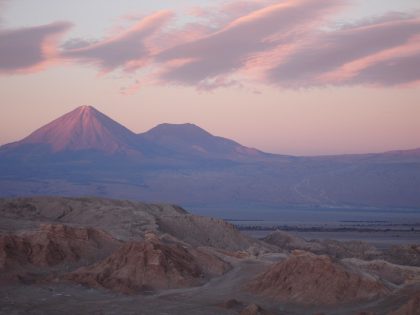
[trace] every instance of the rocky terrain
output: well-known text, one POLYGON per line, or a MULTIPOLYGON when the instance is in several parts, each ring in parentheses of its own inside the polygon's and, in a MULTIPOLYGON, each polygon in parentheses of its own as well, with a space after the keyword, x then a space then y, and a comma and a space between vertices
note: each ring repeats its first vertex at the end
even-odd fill
POLYGON ((284 302, 290 302, 302 304, 313 304, 334 305, 342 303, 353 303, 365 299, 367 300, 387 295, 389 291, 379 279, 370 275, 366 275, 346 267, 338 262, 334 262, 331 258, 325 255, 319 256, 308 252, 295 250, 286 260, 277 263, 271 266, 266 272, 259 276, 249 285, 249 289, 256 293, 272 297, 280 300, 284 302))
POLYGON ((351 241, 321 240, 312 240, 308 241, 302 238, 283 231, 276 231, 271 234, 263 238, 263 242, 285 249, 289 251, 294 250, 303 250, 322 255, 323 254, 339 259, 350 258, 358 258, 364 260, 382 259, 395 264, 411 266, 420 266, 420 247, 418 244, 400 245, 394 245, 382 250, 379 249, 374 246, 362 241, 351 241))
POLYGON ((89 264, 106 257, 121 246, 121 242, 113 238, 107 233, 103 231, 91 228, 77 228, 59 224, 41 224, 38 230, 13 234, 0 234, 0 281, 8 281, 17 280, 24 281, 35 277, 36 273, 48 272, 50 267, 57 271, 61 268, 65 270, 72 267, 89 264))
POLYGON ((169 289, 189 287, 203 284, 212 277, 222 275, 230 269, 230 265, 217 257, 206 252, 186 247, 179 244, 165 244, 157 239, 153 240, 128 242, 109 257, 91 266, 81 268, 68 275, 63 278, 92 287, 100 287, 127 294, 146 292, 152 292, 158 289, 169 289))
POLYGON ((407 314, 414 315, 419 315, 420 313, 420 294, 418 294, 412 298, 396 310, 392 311, 389 315, 409 315, 407 314))
POLYGON ((242 314, 341 315, 350 314, 405 315, 418 314, 420 284, 419 245, 405 245, 382 250, 363 242, 310 241, 279 231, 259 240, 243 235, 230 224, 222 220, 192 215, 178 206, 94 198, 34 197, 30 198, 0 199, 0 314, 242 314))

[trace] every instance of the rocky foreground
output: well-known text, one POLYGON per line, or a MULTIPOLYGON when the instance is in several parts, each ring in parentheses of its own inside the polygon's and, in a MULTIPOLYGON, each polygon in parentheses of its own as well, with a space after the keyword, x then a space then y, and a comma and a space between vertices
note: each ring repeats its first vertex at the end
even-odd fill
POLYGON ((243 235, 231 225, 221 220, 192 215, 176 206, 91 198, 36 197, 38 198, 0 199, 0 314, 249 314, 372 314, 401 315, 420 314, 420 245, 400 246, 382 252, 369 244, 358 242, 308 241, 283 232, 276 232, 260 241, 243 235))

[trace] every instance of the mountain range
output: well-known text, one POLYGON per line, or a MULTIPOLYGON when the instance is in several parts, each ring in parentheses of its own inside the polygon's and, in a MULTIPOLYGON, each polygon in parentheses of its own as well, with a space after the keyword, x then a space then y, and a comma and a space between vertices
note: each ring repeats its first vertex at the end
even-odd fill
POLYGON ((243 146, 232 140, 215 136, 193 124, 161 124, 144 133, 136 134, 91 106, 81 106, 35 131, 24 139, 0 147, 0 196, 42 195, 91 195, 117 198, 178 203, 184 205, 216 207, 238 207, 244 205, 286 207, 302 206, 319 207, 367 207, 420 208, 420 149, 373 154, 306 157, 271 154, 243 146))
POLYGON ((269 155, 257 150, 245 147, 229 139, 214 136, 194 124, 162 124, 144 133, 136 134, 92 107, 92 106, 81 106, 38 129, 20 141, 0 147, 2 156, 12 156, 19 159, 27 159, 33 154, 40 156, 58 157, 61 153, 82 154, 88 152, 102 154, 106 156, 118 155, 127 157, 132 156, 138 158, 160 158, 171 157, 215 159, 228 159, 232 160, 261 157, 269 155))

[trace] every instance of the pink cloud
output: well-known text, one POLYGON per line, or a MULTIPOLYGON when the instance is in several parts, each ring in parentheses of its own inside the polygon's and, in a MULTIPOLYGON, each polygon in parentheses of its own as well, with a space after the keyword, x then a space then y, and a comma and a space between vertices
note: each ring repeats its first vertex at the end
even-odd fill
POLYGON ((330 72, 324 73, 318 77, 318 81, 327 83, 334 82, 337 84, 344 83, 347 81, 354 81, 357 76, 365 70, 372 67, 377 64, 387 64, 392 63, 392 60, 402 58, 410 58, 420 53, 420 36, 416 36, 411 38, 409 42, 403 45, 386 49, 359 59, 349 62, 330 72))
POLYGON ((40 26, 15 29, 6 29, 0 30, 0 72, 5 73, 24 73, 37 71, 45 67, 57 57, 57 46, 60 38, 72 25, 66 22, 58 22, 40 26))
MULTIPOLYGON (((0 30, 0 73, 22 73, 39 70, 55 62, 69 61, 74 63, 91 64, 104 73, 120 69, 127 71, 144 70, 136 83, 124 89, 124 93, 130 94, 144 84, 180 84, 194 86, 199 90, 209 90, 221 87, 243 86, 249 83, 258 82, 286 88, 333 85, 369 84, 383 86, 412 84, 420 81, 418 62, 420 54, 420 18, 412 15, 393 13, 327 31, 322 28, 335 13, 347 7, 349 1, 325 0, 243 0, 225 2, 205 8, 193 8, 193 21, 185 24, 169 24, 175 15, 169 11, 161 11, 143 18, 128 29, 119 29, 116 33, 101 40, 89 41, 82 39, 68 40, 58 48, 60 38, 71 25, 62 21, 42 26, 10 30, 0 30)), ((131 20, 139 17, 131 15, 123 18, 131 20)))
POLYGON ((222 27, 228 23, 243 16, 244 16, 273 4, 278 3, 278 1, 272 0, 238 0, 236 1, 229 1, 217 4, 217 5, 202 7, 195 7, 191 9, 189 13, 193 16, 207 25, 212 25, 212 28, 215 30, 222 27))
POLYGON ((412 54, 417 55, 419 50, 410 48, 420 32, 420 20, 415 18, 397 18, 392 20, 382 19, 375 23, 344 28, 344 29, 327 32, 319 32, 310 40, 303 44, 266 73, 269 82, 283 86, 296 87, 313 86, 329 84, 350 84, 365 83, 373 80, 375 76, 379 80, 375 83, 386 82, 390 83, 399 81, 397 77, 379 79, 379 73, 385 76, 392 74, 388 71, 379 71, 378 67, 385 66, 391 57, 398 61, 398 65, 394 65, 393 70, 399 68, 398 75, 404 75, 405 58, 413 59, 412 54), (362 74, 370 68, 372 72, 375 68, 376 76, 362 74), (406 50, 411 50, 410 55, 403 54, 406 50))
POLYGON ((380 86, 411 85, 409 84, 420 81, 420 49, 416 53, 406 56, 397 56, 371 64, 358 73, 349 80, 349 83, 356 84, 368 84, 380 86))
POLYGON ((78 48, 72 49, 65 49, 62 53, 63 57, 81 62, 93 63, 99 67, 104 71, 110 71, 122 67, 126 70, 132 70, 140 68, 146 64, 151 52, 146 42, 150 37, 161 29, 173 16, 172 12, 168 11, 161 11, 144 18, 129 29, 122 33, 104 40, 78 48))
POLYGON ((210 34, 165 50, 158 54, 156 58, 157 63, 163 64, 177 60, 192 60, 177 67, 173 67, 172 64, 162 70, 159 75, 162 81, 193 85, 202 83, 207 80, 211 80, 222 75, 228 75, 237 71, 244 67, 249 59, 260 53, 272 50, 288 41, 293 40, 304 31, 320 23, 324 16, 341 7, 337 1, 327 0, 312 1, 307 0, 299 1, 286 1, 267 6, 235 19, 222 28, 210 34))

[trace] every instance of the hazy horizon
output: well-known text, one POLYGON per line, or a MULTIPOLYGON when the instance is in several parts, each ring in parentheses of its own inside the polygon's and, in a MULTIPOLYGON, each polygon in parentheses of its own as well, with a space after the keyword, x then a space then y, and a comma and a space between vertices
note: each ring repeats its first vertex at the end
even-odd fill
MULTIPOLYGON (((302 155, 283 152, 275 152, 265 151, 257 147, 251 147, 263 151, 267 153, 282 154, 288 155, 303 156, 315 156, 330 155, 351 154, 355 154, 376 153, 380 153, 397 150, 401 150, 401 149, 397 149, 384 151, 372 152, 371 151, 367 152, 348 153, 324 154, 300 154, 302 155)), ((35 129, 31 132, 22 138, 6 143, 0 143, 0 146, 18 141, 22 140, 24 137, 28 136, 33 132, 60 117, 57 117, 52 120, 47 122, 38 128, 35 129)), ((166 122, 160 123, 146 130, 136 131, 129 128, 120 122, 116 121, 131 131, 137 134, 143 133, 148 131, 153 128, 158 126, 161 124, 166 124, 166 122)), ((73 108, 73 110, 79 107, 84 106, 91 106, 98 110, 95 105, 85 104, 80 106, 73 108)), ((189 124, 192 122, 179 122, 177 123, 169 123, 172 124, 189 124)), ((420 147, 415 147, 411 148, 403 148, 402 150, 408 150, 417 149, 420 147)), ((227 138, 223 135, 218 134, 214 134, 210 132, 212 135, 227 138)), ((234 139, 230 139, 242 144, 244 144, 234 139)), ((109 116, 111 119, 115 120, 113 117, 109 116)), ((203 126, 195 125, 201 128, 203 126)), ((67 113, 66 111, 63 115, 67 113)), ((209 131, 203 128, 204 130, 209 131)))

